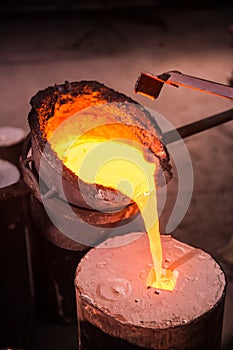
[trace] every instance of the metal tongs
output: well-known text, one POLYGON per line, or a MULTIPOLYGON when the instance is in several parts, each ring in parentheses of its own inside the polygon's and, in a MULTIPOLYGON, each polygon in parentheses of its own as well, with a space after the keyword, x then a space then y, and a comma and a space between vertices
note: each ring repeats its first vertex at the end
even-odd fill
MULTIPOLYGON (((158 75, 154 75, 150 73, 143 71, 136 82, 134 90, 136 92, 154 99, 158 98, 159 95, 164 84, 171 85, 175 87, 185 87, 208 93, 233 100, 233 87, 215 82, 199 78, 184 74, 178 71, 169 71, 158 75)), ((164 142, 167 144, 179 140, 179 135, 184 138, 229 121, 233 119, 233 108, 224 112, 211 116, 181 127, 174 131, 170 131, 164 134, 164 142)))

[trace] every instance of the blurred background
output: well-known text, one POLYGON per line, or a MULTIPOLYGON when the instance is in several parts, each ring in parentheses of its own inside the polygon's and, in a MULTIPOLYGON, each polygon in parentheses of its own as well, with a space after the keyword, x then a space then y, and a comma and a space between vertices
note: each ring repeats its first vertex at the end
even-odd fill
MULTIPOLYGON (((188 89, 165 86, 157 100, 153 101, 144 96, 134 94, 134 86, 142 69, 158 75, 173 69, 187 74, 229 85, 233 84, 233 7, 231 1, 203 0, 102 0, 10 0, 0 5, 0 111, 0 126, 17 126, 29 133, 27 118, 30 108, 30 100, 37 92, 55 84, 60 84, 66 81, 96 80, 131 97, 145 106, 154 110, 163 116, 176 127, 232 108, 232 101, 222 98, 188 89)), ((194 173, 194 187, 192 199, 186 215, 173 234, 179 239, 205 250, 214 256, 224 269, 228 280, 223 329, 222 349, 232 349, 233 339, 233 201, 232 172, 233 168, 232 149, 232 121, 188 138, 185 142, 191 157, 194 173)), ((76 349, 76 325, 63 328, 38 322, 38 327, 34 331, 31 350, 54 349, 59 350, 76 349)), ((169 184, 171 199, 173 195, 175 180, 169 184)), ((164 218, 170 214, 169 204, 164 213, 164 218)), ((162 217, 161 222, 162 234, 165 227, 162 217)))

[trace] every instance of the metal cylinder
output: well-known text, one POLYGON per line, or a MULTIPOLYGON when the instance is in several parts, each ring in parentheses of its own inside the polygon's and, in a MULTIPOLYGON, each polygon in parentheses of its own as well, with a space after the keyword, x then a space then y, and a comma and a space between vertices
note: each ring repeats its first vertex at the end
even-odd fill
POLYGON ((157 350, 204 350, 220 350, 225 293, 225 276, 220 267, 212 257, 204 251, 192 247, 168 236, 162 236, 163 256, 163 267, 175 271, 178 275, 176 285, 173 291, 150 288, 146 286, 146 279, 152 264, 147 234, 130 234, 126 238, 118 237, 109 239, 104 243, 87 253, 78 266, 75 280, 77 304, 77 311, 79 318, 79 350, 121 349, 126 350, 146 349, 157 350))
POLYGON ((19 165, 19 160, 21 153, 21 151, 25 137, 25 131, 22 129, 17 127, 7 126, 4 126, 0 127, 0 158, 8 161, 13 163, 14 165, 18 167, 19 165))
POLYGON ((0 260, 0 274, 1 278, 0 299, 0 347, 11 345, 17 347, 28 349, 30 344, 34 318, 34 311, 31 275, 28 246, 28 238, 29 228, 27 219, 28 211, 29 191, 26 185, 21 181, 0 189, 0 209, 1 213, 0 230, 0 245, 1 249, 0 260))

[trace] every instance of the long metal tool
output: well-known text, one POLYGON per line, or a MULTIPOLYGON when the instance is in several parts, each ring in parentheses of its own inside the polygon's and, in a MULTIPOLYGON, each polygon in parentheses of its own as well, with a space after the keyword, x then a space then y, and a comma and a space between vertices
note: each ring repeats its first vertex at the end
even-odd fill
POLYGON ((233 87, 226 85, 203 79, 184 74, 178 71, 171 71, 163 73, 159 75, 154 75, 150 73, 143 71, 139 77, 135 85, 134 89, 136 93, 140 93, 154 99, 158 97, 163 86, 165 84, 171 85, 176 87, 180 86, 190 88, 204 92, 231 99, 233 99, 233 87))
POLYGON ((185 125, 173 130, 167 132, 163 134, 163 140, 164 144, 169 144, 173 142, 178 141, 182 138, 186 138, 193 135, 224 123, 233 120, 233 109, 231 109, 205 118, 185 125))
MULTIPOLYGON (((187 75, 177 71, 171 71, 164 73, 157 76, 147 72, 142 72, 135 85, 135 92, 142 94, 153 99, 157 99, 164 84, 168 84, 177 87, 181 86, 212 94, 230 99, 233 99, 233 87, 202 79, 187 75)), ((231 109, 200 120, 183 126, 177 129, 166 132, 163 136, 164 143, 167 144, 177 141, 181 138, 185 138, 229 121, 233 120, 233 109, 231 109)))

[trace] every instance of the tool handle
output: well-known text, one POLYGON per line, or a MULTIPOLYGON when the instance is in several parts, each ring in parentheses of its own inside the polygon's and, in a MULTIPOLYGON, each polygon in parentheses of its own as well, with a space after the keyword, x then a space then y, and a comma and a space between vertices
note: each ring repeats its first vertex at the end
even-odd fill
POLYGON ((190 88, 204 92, 228 98, 233 99, 233 87, 215 82, 187 75, 177 71, 169 71, 158 76, 158 78, 162 80, 165 83, 175 86, 181 86, 190 88))
POLYGON ((180 138, 185 138, 206 130, 229 121, 233 120, 233 109, 231 109, 214 115, 189 124, 187 124, 174 130, 169 131, 164 134, 163 136, 163 140, 165 144, 167 144, 180 140, 180 138))

